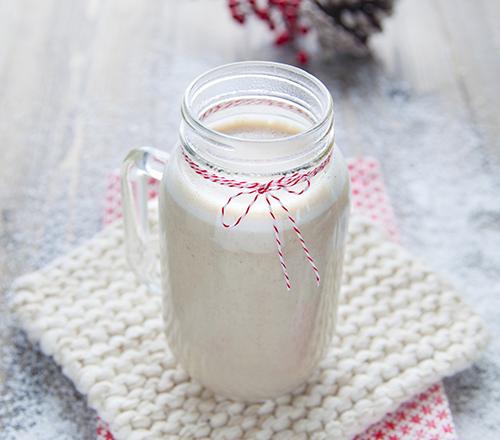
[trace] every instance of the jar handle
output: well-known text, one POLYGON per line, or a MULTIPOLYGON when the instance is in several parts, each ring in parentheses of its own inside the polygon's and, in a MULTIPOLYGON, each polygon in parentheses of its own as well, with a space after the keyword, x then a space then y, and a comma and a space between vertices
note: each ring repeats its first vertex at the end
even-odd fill
POLYGON ((165 166, 169 158, 169 154, 163 151, 148 147, 142 147, 131 151, 124 160, 121 170, 121 182, 122 200, 125 235, 126 256, 129 266, 135 273, 138 279, 146 284, 152 292, 160 294, 161 286, 157 268, 158 263, 156 254, 157 240, 151 234, 148 216, 148 179, 153 179, 161 181, 165 166))

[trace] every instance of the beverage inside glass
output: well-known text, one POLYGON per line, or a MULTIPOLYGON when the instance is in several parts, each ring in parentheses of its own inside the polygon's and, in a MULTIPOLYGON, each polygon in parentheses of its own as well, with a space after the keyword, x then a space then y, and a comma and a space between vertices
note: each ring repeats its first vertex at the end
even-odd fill
POLYGON ((158 150, 146 148, 131 151, 124 163, 122 180, 128 259, 133 271, 154 291, 163 295, 163 313, 168 344, 176 358, 192 377, 219 394, 241 400, 261 400, 277 396, 292 390, 308 378, 324 354, 334 331, 349 210, 349 178, 342 154, 334 144, 333 105, 330 93, 320 81, 298 68, 270 62, 245 62, 221 66, 200 76, 188 87, 183 101, 179 143, 170 155, 158 150), (148 177, 161 180, 159 198, 159 230, 156 235, 149 231, 145 184, 148 177), (156 275, 158 240, 160 251, 161 282, 156 275))

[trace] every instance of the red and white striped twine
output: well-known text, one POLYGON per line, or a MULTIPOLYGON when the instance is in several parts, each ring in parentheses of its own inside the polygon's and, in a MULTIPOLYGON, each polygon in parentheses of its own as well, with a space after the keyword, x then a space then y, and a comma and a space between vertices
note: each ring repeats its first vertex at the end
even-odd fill
POLYGON ((312 118, 308 113, 299 107, 286 102, 264 97, 260 97, 258 98, 240 98, 216 104, 206 110, 199 116, 200 120, 204 120, 211 115, 221 111, 240 106, 263 105, 274 107, 284 108, 304 116, 308 119, 312 118))
POLYGON ((269 212, 273 225, 274 236, 287 290, 291 290, 291 284, 280 237, 280 233, 276 216, 273 210, 272 200, 276 201, 285 213, 288 218, 314 274, 318 287, 320 283, 320 276, 319 271, 298 226, 294 217, 275 192, 282 190, 295 195, 301 195, 311 187, 310 179, 324 169, 331 159, 331 152, 316 168, 304 173, 296 172, 290 175, 286 175, 263 183, 257 182, 241 181, 227 178, 202 168, 183 151, 184 159, 196 174, 209 181, 220 185, 244 190, 230 196, 221 209, 222 215, 221 219, 222 225, 226 228, 232 228, 238 226, 249 213, 252 207, 262 195, 268 206, 269 212), (242 214, 232 224, 224 222, 226 209, 232 201, 244 195, 254 195, 242 214), (292 189, 301 183, 305 186, 297 190, 292 189))

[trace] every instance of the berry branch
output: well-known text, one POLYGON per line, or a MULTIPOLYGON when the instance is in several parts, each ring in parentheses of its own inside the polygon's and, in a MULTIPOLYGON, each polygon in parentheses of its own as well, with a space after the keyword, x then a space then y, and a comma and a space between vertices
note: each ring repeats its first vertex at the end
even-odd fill
MULTIPOLYGON (((262 21, 265 22, 270 30, 275 32, 274 44, 277 46, 282 46, 293 43, 299 36, 307 34, 309 27, 304 24, 300 12, 302 0, 266 0, 262 1, 252 0, 229 0, 228 3, 232 17, 240 24, 244 24, 248 16, 253 15, 262 21)), ((307 62, 307 54, 303 51, 297 51, 297 61, 303 64, 307 62)))
MULTIPOLYGON (((279 46, 290 44, 296 46, 297 39, 308 33, 311 28, 315 30, 324 49, 331 51, 349 49, 355 52, 363 52, 367 50, 367 45, 370 34, 382 31, 382 19, 392 13, 394 0, 228 0, 228 5, 233 19, 241 24, 246 23, 248 17, 254 16, 266 24, 270 31, 274 33, 274 45, 279 46)), ((302 50, 297 50, 297 61, 302 64, 306 63, 308 59, 307 53, 302 50)))

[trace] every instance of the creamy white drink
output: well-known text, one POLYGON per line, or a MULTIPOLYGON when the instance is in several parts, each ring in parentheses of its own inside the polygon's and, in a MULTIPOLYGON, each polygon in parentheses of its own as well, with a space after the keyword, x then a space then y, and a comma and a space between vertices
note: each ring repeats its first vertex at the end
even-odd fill
MULTIPOLYGON (((335 146, 329 166, 310 180, 310 188, 301 195, 280 191, 276 193, 295 218, 321 276, 319 286, 289 220, 277 202, 273 201, 273 211, 277 218, 286 263, 292 286, 290 292, 286 289, 268 206, 262 197, 254 204, 246 217, 234 228, 224 228, 221 222, 221 207, 240 189, 223 187, 195 174, 180 154, 174 156, 167 166, 161 187, 160 200, 162 275, 166 332, 169 346, 180 363, 192 376, 217 393, 235 398, 258 400, 276 396, 291 390, 306 380, 318 363, 330 341, 336 320, 336 304, 341 277, 345 231, 347 226, 349 191, 348 174, 341 154, 335 146)), ((306 128, 297 121, 272 120, 251 116, 219 121, 210 128, 230 136, 249 140, 248 149, 255 148, 252 139, 280 139, 298 134, 306 128)), ((226 223, 233 223, 246 209, 253 195, 242 195, 231 202, 225 213, 226 223)), ((237 176, 231 178, 252 180, 252 176, 237 176)), ((266 149, 262 146, 261 159, 266 160, 266 149)))

